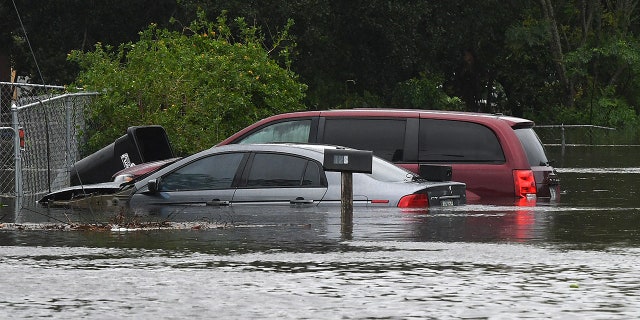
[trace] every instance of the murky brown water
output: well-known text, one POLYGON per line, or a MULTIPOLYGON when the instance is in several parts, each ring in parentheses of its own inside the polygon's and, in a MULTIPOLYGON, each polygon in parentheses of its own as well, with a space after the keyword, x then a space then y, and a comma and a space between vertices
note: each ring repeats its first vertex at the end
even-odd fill
POLYGON ((347 236, 341 230, 339 209, 249 208, 221 208, 193 207, 150 212, 136 211, 128 219, 174 223, 173 228, 150 230, 46 230, 42 226, 111 221, 118 210, 43 209, 28 205, 18 211, 6 205, 0 211, 5 227, 0 229, 0 317, 107 318, 319 318, 475 318, 503 319, 522 318, 635 318, 640 316, 640 268, 640 147, 576 147, 566 149, 563 158, 559 147, 547 150, 557 163, 563 191, 558 203, 538 203, 534 206, 478 205, 429 211, 369 210, 355 208, 353 232, 347 236))

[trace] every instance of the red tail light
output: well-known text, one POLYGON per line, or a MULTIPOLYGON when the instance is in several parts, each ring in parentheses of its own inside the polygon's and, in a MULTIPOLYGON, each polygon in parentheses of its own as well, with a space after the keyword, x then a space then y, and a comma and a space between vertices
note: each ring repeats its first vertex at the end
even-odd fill
POLYGON ((429 205, 427 194, 409 194, 411 195, 406 195, 401 198, 397 206, 400 208, 424 208, 428 207, 428 203, 429 205))
POLYGON ((513 173, 516 197, 527 197, 527 195, 536 195, 537 193, 535 178, 532 170, 514 170, 513 173))
POLYGON ((25 133, 23 128, 19 128, 18 132, 19 140, 19 145, 22 150, 26 149, 25 148, 25 133))

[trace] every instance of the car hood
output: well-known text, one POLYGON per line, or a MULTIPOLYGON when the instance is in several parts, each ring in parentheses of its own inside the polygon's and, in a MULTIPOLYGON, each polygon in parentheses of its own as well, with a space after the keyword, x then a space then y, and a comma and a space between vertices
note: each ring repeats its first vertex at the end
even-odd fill
POLYGON ((39 200, 38 203, 45 204, 55 201, 65 201, 77 199, 99 194, 113 194, 117 192, 121 189, 122 182, 107 182, 103 183, 72 186, 49 193, 39 200))

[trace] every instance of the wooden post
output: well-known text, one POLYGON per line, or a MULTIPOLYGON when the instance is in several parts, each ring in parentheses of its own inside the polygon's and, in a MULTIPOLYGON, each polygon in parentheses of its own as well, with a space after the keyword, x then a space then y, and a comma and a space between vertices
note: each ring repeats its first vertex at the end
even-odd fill
POLYGON ((341 227, 343 238, 351 239, 353 228, 353 193, 352 172, 342 172, 341 175, 341 227))

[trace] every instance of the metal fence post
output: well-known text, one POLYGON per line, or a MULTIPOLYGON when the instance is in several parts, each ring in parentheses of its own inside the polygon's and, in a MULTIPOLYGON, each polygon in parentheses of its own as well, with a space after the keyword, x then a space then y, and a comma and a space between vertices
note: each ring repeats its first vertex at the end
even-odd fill
POLYGON ((16 197, 20 197, 23 195, 22 182, 22 162, 20 142, 19 132, 20 128, 18 116, 18 108, 14 101, 11 105, 12 121, 12 125, 14 133, 14 145, 15 185, 15 193, 16 197))
POLYGON ((68 168, 71 166, 70 152, 71 148, 71 129, 72 125, 71 106, 70 108, 71 102, 71 96, 67 96, 64 100, 65 116, 66 127, 65 131, 65 167, 68 168))
POLYGON ((97 93, 93 92, 82 92, 70 94, 62 94, 66 88, 59 86, 49 86, 30 84, 20 84, 0 82, 0 86, 15 86, 21 88, 18 98, 8 99, 6 91, 0 92, 4 104, 0 122, 0 196, 15 197, 25 197, 47 193, 53 188, 59 189, 69 186, 69 168, 78 158, 78 144, 77 137, 79 128, 84 127, 84 122, 82 110, 97 93), (24 132, 28 135, 28 143, 24 145, 24 132))

